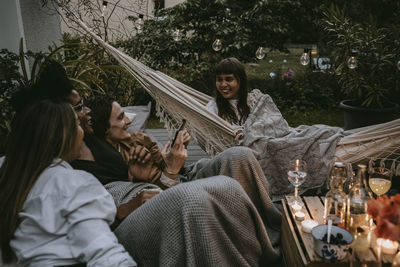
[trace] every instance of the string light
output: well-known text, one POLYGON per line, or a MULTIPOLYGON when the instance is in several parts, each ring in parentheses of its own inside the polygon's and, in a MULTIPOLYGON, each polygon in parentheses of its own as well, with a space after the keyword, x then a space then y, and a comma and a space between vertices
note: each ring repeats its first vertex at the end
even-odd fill
POLYGON ((256 54, 256 58, 260 60, 264 58, 266 54, 265 51, 264 47, 260 46, 256 51, 255 56, 256 54))
POLYGON ((102 11, 101 16, 104 17, 108 15, 108 11, 107 7, 108 3, 107 1, 103 1, 102 6, 102 11))
POLYGON ((140 32, 143 30, 144 23, 143 19, 144 15, 143 14, 139 14, 139 17, 135 23, 137 31, 140 32))
POLYGON ((219 51, 222 49, 222 44, 221 40, 217 38, 213 43, 212 46, 213 50, 218 52, 219 51))
POLYGON ((358 64, 358 59, 357 61, 356 54, 357 54, 355 50, 352 50, 352 51, 348 60, 347 61, 347 65, 349 69, 354 69, 356 68, 358 64))
POLYGON ((303 53, 300 58, 300 61, 301 65, 305 66, 309 64, 310 62, 309 49, 305 48, 303 53))
POLYGON ((182 38, 182 31, 178 29, 176 29, 172 34, 172 36, 173 40, 177 42, 181 40, 182 38))

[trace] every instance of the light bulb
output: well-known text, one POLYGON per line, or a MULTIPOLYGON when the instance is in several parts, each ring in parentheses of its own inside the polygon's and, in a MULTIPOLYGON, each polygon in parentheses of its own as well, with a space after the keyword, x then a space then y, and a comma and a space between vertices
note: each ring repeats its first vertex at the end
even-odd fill
POLYGON ((267 62, 272 63, 273 63, 273 60, 271 59, 267 62))
POLYGON ((212 47, 214 51, 220 51, 222 48, 222 44, 221 40, 217 38, 214 42, 213 41, 212 47))
POLYGON ((397 67, 400 72, 400 59, 397 63, 397 67))
POLYGON ((300 58, 300 61, 301 65, 305 66, 309 64, 310 62, 310 57, 308 51, 308 49, 304 49, 304 51, 300 58))
POLYGON ((255 56, 256 54, 256 58, 260 60, 264 58, 266 53, 265 54, 265 50, 263 46, 262 48, 260 45, 256 51, 255 56))
POLYGON ((283 59, 283 63, 286 64, 287 62, 287 60, 285 59, 283 59))
POLYGON ((177 42, 181 40, 182 38, 182 31, 178 29, 176 29, 172 34, 172 36, 173 40, 177 42))
POLYGON ((137 31, 140 32, 143 30, 144 24, 143 18, 144 16, 143 14, 139 14, 139 18, 138 19, 135 23, 137 31))
POLYGON ((358 63, 357 59, 356 58, 356 52, 354 51, 352 51, 350 56, 348 60, 347 61, 347 65, 349 69, 355 69, 357 67, 358 63))
POLYGON ((108 12, 108 11, 107 7, 108 3, 107 1, 103 1, 102 6, 102 11, 101 16, 103 17, 107 16, 108 12))

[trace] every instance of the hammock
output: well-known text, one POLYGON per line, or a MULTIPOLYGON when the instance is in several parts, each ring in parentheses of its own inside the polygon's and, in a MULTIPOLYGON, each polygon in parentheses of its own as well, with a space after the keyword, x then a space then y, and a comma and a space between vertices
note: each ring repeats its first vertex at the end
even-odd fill
MULTIPOLYGON (((157 115, 163 123, 171 138, 181 119, 186 118, 187 122, 186 127, 193 138, 204 151, 213 156, 228 148, 239 144, 235 131, 229 123, 207 110, 204 106, 213 98, 178 81, 159 71, 155 71, 110 45, 95 34, 78 18, 72 13, 67 11, 68 17, 74 21, 80 26, 101 46, 121 64, 144 88, 156 102, 157 115)), ((400 162, 400 119, 391 122, 352 130, 353 134, 342 138, 337 146, 335 157, 339 160, 354 164, 362 162, 366 164, 368 160, 388 159, 393 161, 392 167, 400 162)), ((400 164, 397 164, 396 174, 400 175, 400 164)))

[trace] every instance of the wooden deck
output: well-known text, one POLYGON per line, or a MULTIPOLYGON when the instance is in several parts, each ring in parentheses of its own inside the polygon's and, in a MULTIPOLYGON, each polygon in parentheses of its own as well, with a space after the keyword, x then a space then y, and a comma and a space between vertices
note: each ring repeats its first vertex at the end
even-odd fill
MULTIPOLYGON (((185 164, 186 165, 193 163, 201 159, 202 158, 209 158, 209 155, 204 152, 201 147, 200 147, 192 140, 189 144, 188 149, 187 147, 188 152, 188 156, 187 160, 185 164)), ((157 141, 161 149, 167 142, 171 140, 166 129, 146 129, 145 132, 146 133, 155 141, 157 141)))

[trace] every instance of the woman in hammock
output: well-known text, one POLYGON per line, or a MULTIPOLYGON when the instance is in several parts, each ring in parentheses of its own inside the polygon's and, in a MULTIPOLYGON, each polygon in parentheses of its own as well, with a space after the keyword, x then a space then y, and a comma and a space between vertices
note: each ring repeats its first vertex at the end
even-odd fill
POLYGON ((300 188, 299 193, 308 190, 321 188, 329 174, 337 143, 346 133, 340 128, 323 125, 301 126, 294 128, 290 127, 285 120, 269 95, 263 94, 257 89, 249 93, 247 87, 247 76, 243 65, 235 58, 227 58, 219 62, 215 68, 217 96, 207 104, 206 108, 213 113, 218 115, 243 131, 241 145, 249 147, 260 153, 259 162, 270 185, 270 195, 273 200, 278 200, 286 194, 292 193, 293 189, 287 178, 287 171, 288 163, 291 159, 302 158, 307 162, 308 170, 306 180, 300 188))

